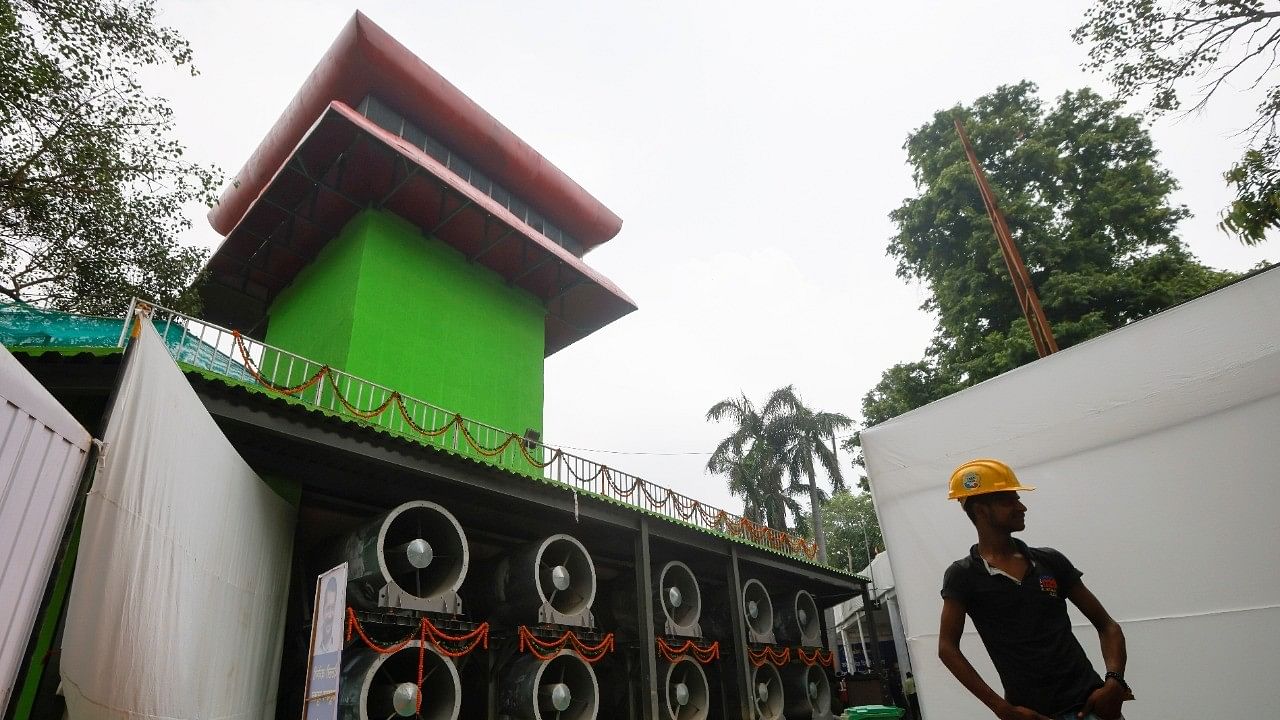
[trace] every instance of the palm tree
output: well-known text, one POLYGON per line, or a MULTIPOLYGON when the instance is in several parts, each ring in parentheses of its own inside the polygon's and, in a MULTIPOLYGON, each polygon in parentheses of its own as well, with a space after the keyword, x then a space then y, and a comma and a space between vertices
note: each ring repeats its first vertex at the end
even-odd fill
POLYGON ((766 403, 763 414, 773 419, 787 437, 779 456, 790 480, 792 489, 801 489, 797 482, 802 478, 806 479, 812 511, 812 523, 820 562, 826 563, 826 541, 821 512, 825 493, 817 486, 815 459, 826 472, 836 493, 846 489, 835 448, 835 432, 852 426, 851 418, 842 414, 812 410, 804 405, 791 384, 775 391, 766 403))
POLYGON ((776 530, 787 531, 786 510, 798 516, 800 508, 783 484, 786 468, 781 459, 788 438, 786 426, 766 412, 760 412, 744 394, 719 401, 707 411, 706 420, 716 422, 727 420, 735 425, 731 434, 720 441, 708 461, 707 468, 711 473, 727 475, 730 493, 744 498, 744 516, 755 522, 761 522, 776 530))

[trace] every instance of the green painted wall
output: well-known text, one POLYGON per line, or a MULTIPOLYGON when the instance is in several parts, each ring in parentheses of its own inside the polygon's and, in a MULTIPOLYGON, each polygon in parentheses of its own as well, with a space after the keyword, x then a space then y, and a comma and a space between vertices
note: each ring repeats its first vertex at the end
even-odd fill
MULTIPOLYGON (((359 272, 364 245, 359 222, 353 221, 322 249, 314 261, 302 270, 288 287, 278 295, 269 311, 266 342, 319 362, 341 368, 346 366, 354 321, 359 272)), ((282 385, 287 381, 286 368, 279 368, 272 358, 263 358, 263 373, 272 373, 282 385)))
MULTIPOLYGON (((477 420, 519 434, 530 428, 542 432, 545 309, 533 295, 508 285, 495 273, 474 263, 443 242, 423 236, 418 229, 392 213, 367 210, 354 218, 276 300, 270 310, 266 342, 477 420)), ((288 377, 281 371, 272 372, 273 358, 263 358, 264 371, 282 384, 305 380, 301 367, 288 377)))

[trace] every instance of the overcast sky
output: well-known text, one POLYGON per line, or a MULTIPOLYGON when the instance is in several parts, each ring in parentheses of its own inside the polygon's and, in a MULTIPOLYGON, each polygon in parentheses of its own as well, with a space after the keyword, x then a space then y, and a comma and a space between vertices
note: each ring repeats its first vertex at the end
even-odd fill
MULTIPOLYGON (((707 424, 703 413, 717 400, 742 392, 758 402, 773 388, 794 382, 810 406, 857 416, 861 398, 889 365, 919 359, 933 331, 933 319, 919 310, 924 290, 897 279, 884 247, 894 230, 886 215, 914 190, 901 146, 907 134, 942 109, 1023 78, 1037 82, 1045 99, 1086 84, 1107 91, 1101 78, 1081 70, 1084 53, 1069 37, 1088 3, 1076 0, 1049 3, 1006 0, 867 2, 454 2, 365 2, 358 7, 622 217, 622 233, 586 259, 633 297, 641 309, 551 357, 547 362, 545 439, 552 444, 629 454, 584 454, 736 512, 742 508, 703 467, 707 453, 729 429, 707 424)), ((162 22, 177 28, 193 44, 200 77, 148 72, 147 86, 172 101, 179 136, 195 158, 237 172, 357 6, 339 2, 161 1, 162 22)), ((1240 153, 1233 131, 1249 119, 1250 102, 1229 96, 1201 116, 1160 122, 1152 130, 1163 161, 1184 186, 1177 198, 1196 214, 1180 231, 1201 261, 1238 271, 1280 254, 1273 246, 1249 249, 1216 230, 1217 215, 1229 197, 1220 175, 1240 153)), ((189 240, 212 249, 221 240, 200 215, 189 240)))

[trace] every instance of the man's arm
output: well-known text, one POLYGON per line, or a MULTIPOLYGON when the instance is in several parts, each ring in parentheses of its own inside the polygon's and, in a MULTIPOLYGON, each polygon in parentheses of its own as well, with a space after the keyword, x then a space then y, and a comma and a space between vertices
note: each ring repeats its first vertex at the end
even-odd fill
POLYGON ((963 654, 959 646, 965 623, 965 606, 959 599, 950 597, 944 598, 940 626, 938 649, 939 658, 963 686, 991 710, 1000 720, 1051 720, 1046 717, 1025 707, 1013 706, 991 688, 982 678, 963 654))
MULTIPOLYGON (((1098 632, 1106 671, 1123 675, 1127 661, 1127 652, 1123 631, 1088 588, 1082 582, 1078 582, 1067 592, 1067 597, 1085 616, 1098 632)), ((1116 679, 1108 679, 1103 686, 1090 695, 1080 717, 1092 712, 1105 719, 1120 717, 1122 701, 1133 699, 1132 694, 1116 679)))

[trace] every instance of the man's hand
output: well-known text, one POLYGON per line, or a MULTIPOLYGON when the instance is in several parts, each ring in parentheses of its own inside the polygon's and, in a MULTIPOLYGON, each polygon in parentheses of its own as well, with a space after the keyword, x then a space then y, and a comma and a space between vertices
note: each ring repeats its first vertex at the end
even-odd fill
POLYGON ((1053 720, 1029 708, 1006 703, 996 711, 997 717, 1001 720, 1053 720))
POLYGON ((1082 710, 1076 716, 1083 719, 1092 712, 1101 720, 1114 720, 1121 716, 1121 704, 1132 696, 1115 679, 1108 679, 1104 685, 1090 694, 1082 710))

